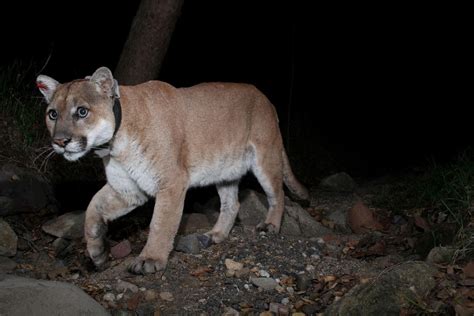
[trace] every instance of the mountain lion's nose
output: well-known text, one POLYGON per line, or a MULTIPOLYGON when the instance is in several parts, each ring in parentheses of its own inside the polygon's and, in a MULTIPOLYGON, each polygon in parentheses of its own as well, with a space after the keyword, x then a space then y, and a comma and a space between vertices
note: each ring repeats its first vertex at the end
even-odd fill
POLYGON ((61 147, 65 147, 71 140, 71 138, 55 138, 54 137, 53 142, 56 144, 61 147))

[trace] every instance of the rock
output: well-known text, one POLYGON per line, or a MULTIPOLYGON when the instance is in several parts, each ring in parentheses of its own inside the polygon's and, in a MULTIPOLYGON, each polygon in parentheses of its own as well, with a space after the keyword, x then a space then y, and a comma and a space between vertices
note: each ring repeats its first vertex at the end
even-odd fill
POLYGON ((231 307, 225 307, 223 312, 222 316, 239 316, 240 314, 239 312, 231 307))
POLYGON ((334 223, 335 227, 335 231, 347 234, 351 233, 351 229, 347 221, 348 209, 338 208, 331 211, 326 214, 326 218, 330 221, 334 223))
POLYGON ((159 296, 158 294, 155 290, 151 289, 147 289, 144 293, 144 297, 146 301, 155 301, 158 297, 159 296))
POLYGON ((270 291, 275 289, 278 284, 275 280, 271 278, 259 277, 251 277, 250 280, 254 285, 263 289, 263 290, 270 291))
POLYGON ((105 309, 79 288, 74 285, 63 282, 37 280, 6 275, 0 282, 0 315, 12 315, 10 316, 30 315, 109 315, 105 309))
POLYGON ((439 246, 441 247, 436 247, 432 248, 428 255, 427 254, 426 262, 438 264, 447 263, 451 262, 452 259, 455 254, 456 249, 455 248, 447 247, 443 247, 439 246))
MULTIPOLYGON (((309 215, 307 211, 298 204, 285 197, 285 212, 283 216, 280 234, 286 235, 312 237, 328 234, 330 230, 326 228, 309 215)), ((267 201, 265 195, 251 190, 244 190, 240 195, 241 206, 238 215, 241 224, 245 226, 255 227, 259 223, 264 221, 267 213, 267 201)))
POLYGON ((332 232, 318 222, 304 209, 298 204, 286 198, 285 199, 285 213, 283 217, 282 227, 281 234, 292 235, 292 233, 285 228, 285 223, 291 218, 295 220, 298 224, 302 236, 309 237, 319 237, 332 232))
POLYGON ((81 211, 77 211, 64 214, 43 224, 42 228, 44 232, 54 236, 69 239, 74 239, 83 237, 84 231, 85 212, 81 211))
POLYGON ((116 298, 114 294, 110 292, 105 294, 104 294, 103 298, 105 301, 112 302, 116 300, 116 298))
POLYGON ((282 304, 273 302, 269 304, 269 312, 273 313, 273 315, 285 316, 289 314, 289 312, 288 307, 282 304))
POLYGON ((225 265, 228 270, 232 270, 237 271, 235 270, 240 270, 245 266, 242 263, 234 261, 234 260, 227 258, 225 260, 225 265))
POLYGON ((245 267, 239 270, 236 270, 234 276, 237 278, 243 278, 247 277, 250 273, 250 269, 245 267))
POLYGON ((302 308, 302 312, 306 315, 315 315, 319 313, 323 308, 324 307, 320 304, 319 304, 315 303, 317 304, 312 304, 304 305, 302 308))
POLYGON ((303 234, 297 219, 296 220, 293 216, 289 216, 288 212, 286 210, 283 215, 280 233, 284 235, 293 236, 299 236, 303 235, 303 234))
POLYGON ((13 271, 16 267, 16 262, 7 257, 0 256, 0 273, 5 272, 9 272, 13 271))
POLYGON ((372 282, 358 285, 352 289, 341 299, 332 305, 326 310, 325 315, 388 315, 399 315, 403 306, 423 298, 429 294, 436 284, 433 276, 437 270, 423 262, 412 261, 403 263, 390 269, 383 273, 372 282))
POLYGON ((267 203, 265 195, 256 192, 252 190, 243 190, 239 195, 240 205, 240 209, 238 214, 238 218, 241 224, 247 226, 254 227, 264 220, 267 212, 267 203))
POLYGON ((356 184, 354 180, 346 173, 344 172, 339 172, 341 173, 334 174, 325 178, 320 182, 320 186, 325 189, 332 190, 330 191, 347 192, 352 192, 356 188, 356 184))
POLYGON ((110 252, 113 257, 117 259, 119 259, 123 258, 127 256, 131 253, 132 249, 131 248, 131 244, 127 239, 125 240, 124 240, 115 245, 116 246, 111 247, 110 252))
POLYGON ((227 269, 226 274, 226 276, 231 277, 235 275, 237 271, 239 271, 243 269, 243 264, 235 261, 231 259, 227 258, 225 260, 225 265, 227 269))
POLYGON ((16 254, 17 250, 18 237, 8 223, 1 219, 0 220, 0 256, 13 256, 16 254))
POLYGON ((66 254, 67 256, 68 250, 67 252, 68 247, 71 243, 67 240, 63 238, 55 238, 57 239, 53 241, 53 245, 54 253, 57 255, 55 256, 61 258, 65 257, 66 254))
POLYGON ((186 253, 195 254, 199 253, 201 249, 201 245, 198 238, 198 234, 189 234, 191 235, 182 236, 178 236, 177 239, 176 243, 175 250, 178 251, 186 253))
POLYGON ((362 201, 358 201, 349 211, 348 216, 348 221, 349 225, 354 233, 359 234, 376 230, 382 230, 383 226, 378 222, 373 213, 362 201))
POLYGON ((11 215, 30 212, 38 213, 45 210, 54 211, 57 209, 57 203, 54 196, 51 184, 41 175, 31 170, 23 169, 13 165, 7 164, 0 169, 0 216, 11 215))
POLYGON ((138 286, 135 285, 129 282, 125 281, 119 279, 116 284, 115 289, 116 291, 122 293, 127 291, 128 290, 133 293, 137 293, 139 291, 138 286))
POLYGON ((312 283, 312 279, 313 279, 309 274, 305 273, 301 273, 296 275, 296 286, 299 292, 300 291, 306 291, 312 283))
POLYGON ((172 294, 173 293, 167 292, 161 292, 160 291, 159 296, 162 300, 170 302, 174 300, 174 298, 172 294))
POLYGON ((190 214, 184 214, 180 226, 179 230, 179 234, 187 235, 198 232, 208 231, 212 227, 206 215, 201 213, 192 213, 190 214))

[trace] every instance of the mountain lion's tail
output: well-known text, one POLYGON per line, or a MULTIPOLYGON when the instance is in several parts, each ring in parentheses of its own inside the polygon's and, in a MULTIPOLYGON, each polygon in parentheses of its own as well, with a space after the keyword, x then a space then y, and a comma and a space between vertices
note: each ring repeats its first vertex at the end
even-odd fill
POLYGON ((298 199, 309 202, 309 193, 306 187, 301 184, 296 178, 291 169, 286 151, 283 148, 282 152, 283 160, 283 179, 285 184, 292 194, 295 195, 298 199))

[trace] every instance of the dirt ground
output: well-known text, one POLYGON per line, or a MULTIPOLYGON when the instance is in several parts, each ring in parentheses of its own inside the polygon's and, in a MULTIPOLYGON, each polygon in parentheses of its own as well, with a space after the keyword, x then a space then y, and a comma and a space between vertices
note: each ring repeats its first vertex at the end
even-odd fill
MULTIPOLYGON (((69 241, 63 248, 53 243, 56 238, 43 232, 41 226, 48 219, 28 214, 8 220, 19 236, 19 250, 14 259, 17 265, 13 273, 17 275, 70 282, 80 287, 115 315, 253 315, 308 315, 316 315, 323 312, 333 302, 341 299, 355 285, 374 279, 384 270, 407 260, 425 260, 416 250, 416 239, 423 234, 423 229, 409 218, 401 218, 390 210, 372 207, 372 199, 378 194, 381 187, 380 182, 369 182, 359 187, 356 193, 335 193, 313 188, 311 203, 306 209, 314 218, 330 229, 332 233, 323 236, 301 237, 278 235, 261 232, 237 223, 226 241, 202 250, 195 254, 173 251, 166 270, 153 275, 134 275, 127 272, 127 265, 140 251, 146 241, 149 213, 145 216, 134 213, 111 226, 108 235, 114 244, 126 240, 131 243, 131 254, 119 259, 111 259, 109 267, 103 271, 96 271, 85 254, 85 243, 80 239, 69 241), (342 214, 352 207, 356 201, 361 201, 374 213, 379 229, 359 234, 353 233, 328 215, 333 210, 343 210, 342 214), (268 282, 264 284, 257 283, 263 279, 268 282)), ((439 266, 441 280, 458 280, 459 268, 453 267, 450 276, 447 266, 439 266)), ((421 308, 405 309, 405 315, 418 314, 421 308)), ((453 297, 437 298, 438 289, 431 296, 442 302, 449 301, 453 297)), ((444 286, 455 289, 459 287, 455 281, 444 286)))

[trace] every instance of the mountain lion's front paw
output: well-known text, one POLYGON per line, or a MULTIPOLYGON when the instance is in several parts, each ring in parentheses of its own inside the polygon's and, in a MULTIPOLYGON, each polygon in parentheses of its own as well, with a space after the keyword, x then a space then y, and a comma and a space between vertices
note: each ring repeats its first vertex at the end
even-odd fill
POLYGON ((148 259, 140 257, 136 257, 133 261, 128 267, 129 272, 136 274, 148 274, 157 272, 165 269, 166 265, 166 263, 164 263, 159 260, 148 259))
POLYGON ((105 267, 108 259, 109 249, 107 244, 102 241, 98 243, 89 243, 87 249, 88 247, 88 250, 89 256, 94 264, 98 270, 103 270, 105 267))

